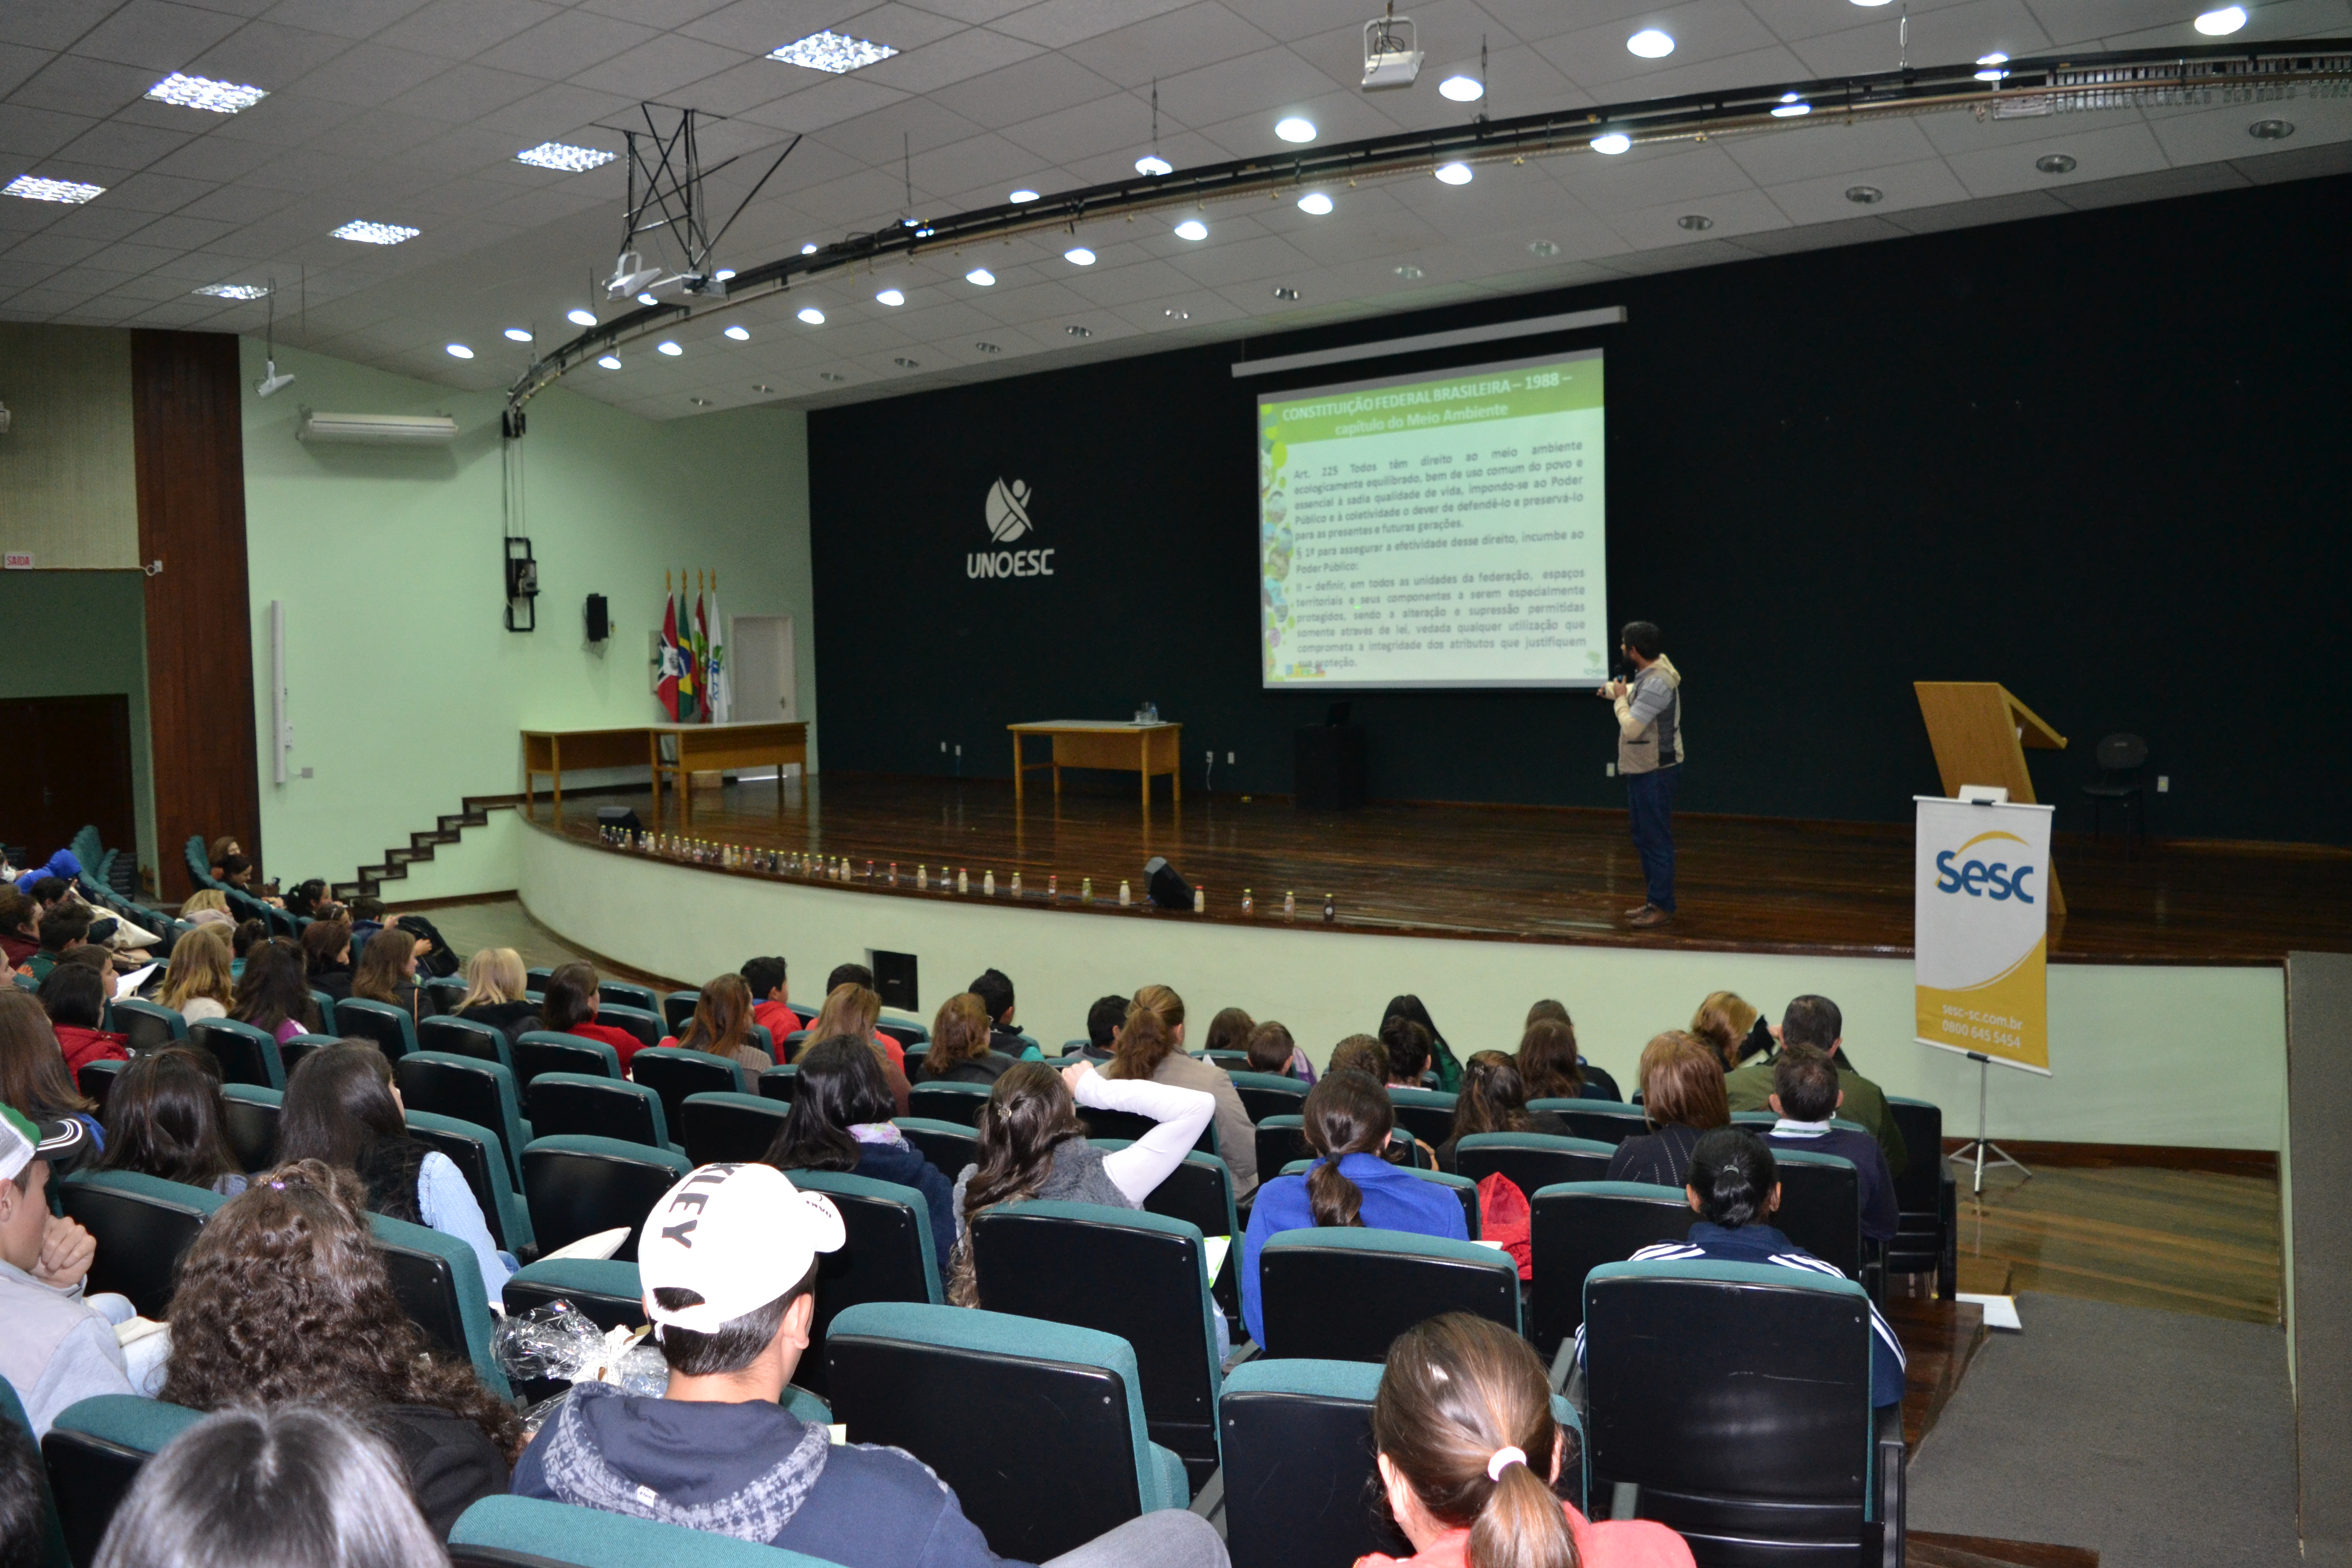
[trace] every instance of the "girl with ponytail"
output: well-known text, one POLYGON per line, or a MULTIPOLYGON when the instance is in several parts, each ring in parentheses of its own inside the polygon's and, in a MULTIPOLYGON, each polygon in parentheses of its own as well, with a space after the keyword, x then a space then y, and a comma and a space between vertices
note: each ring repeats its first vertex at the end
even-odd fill
POLYGON ((1451 1191, 1389 1163, 1381 1157, 1394 1125, 1393 1109, 1384 1088, 1363 1073, 1343 1069, 1328 1073, 1308 1094, 1303 1106, 1304 1135, 1315 1157, 1308 1173, 1262 1181, 1244 1237, 1241 1289, 1244 1320, 1253 1339, 1263 1342, 1263 1317, 1258 1290, 1258 1258, 1266 1240, 1284 1231, 1326 1226, 1362 1226, 1466 1240, 1466 1226, 1461 1204, 1451 1191))
POLYGON ((1650 1521, 1593 1524, 1550 1490, 1564 1463, 1574 1459, 1571 1437, 1554 1422, 1544 1368, 1524 1340, 1486 1319, 1453 1312, 1426 1321, 1397 1337, 1390 1349, 1371 1417, 1379 1470, 1392 1521, 1415 1551, 1402 1562, 1378 1553, 1361 1560, 1357 1568, 1689 1568, 1693 1557, 1680 1536, 1650 1521))

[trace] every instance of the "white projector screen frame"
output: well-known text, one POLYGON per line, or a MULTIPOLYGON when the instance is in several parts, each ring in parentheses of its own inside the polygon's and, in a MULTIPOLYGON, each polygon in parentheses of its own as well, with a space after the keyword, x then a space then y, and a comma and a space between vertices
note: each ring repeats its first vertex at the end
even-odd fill
POLYGON ((1601 349, 1594 348, 1443 371, 1259 395, 1257 399, 1261 678, 1264 689, 1593 688, 1607 679, 1611 646, 1606 600, 1605 414, 1601 349))

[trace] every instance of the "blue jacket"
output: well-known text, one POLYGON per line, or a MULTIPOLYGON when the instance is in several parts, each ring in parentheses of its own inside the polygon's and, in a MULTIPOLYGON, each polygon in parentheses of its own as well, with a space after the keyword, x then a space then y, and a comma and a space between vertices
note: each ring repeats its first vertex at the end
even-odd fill
POLYGON ((1809 1125, 1782 1120, 1763 1140, 1773 1148, 1843 1157, 1857 1170, 1861 1231, 1865 1237, 1882 1242, 1892 1240, 1898 1228, 1899 1212, 1892 1177, 1884 1152, 1876 1140, 1867 1133, 1832 1127, 1811 1131, 1809 1125))
MULTIPOLYGON (((1369 1153, 1350 1153, 1339 1160, 1339 1172, 1356 1184, 1362 1194, 1360 1218, 1364 1227, 1407 1232, 1466 1241, 1465 1212, 1454 1190, 1424 1179, 1369 1153)), ((1263 1343, 1263 1316, 1259 1291, 1258 1259, 1265 1242, 1280 1232, 1316 1227, 1307 1187, 1306 1173, 1265 1180, 1258 1190, 1244 1241, 1241 1294, 1244 1321, 1252 1339, 1263 1343)))
POLYGON ((920 1192, 928 1206, 935 1261, 944 1283, 957 1234, 951 1184, 919 1151, 908 1145, 859 1143, 859 1162, 851 1174, 910 1186, 920 1192))
MULTIPOLYGON (((1732 1230, 1700 1219, 1693 1223, 1686 1241, 1660 1243, 1638 1249, 1630 1259, 1636 1261, 1676 1261, 1685 1259, 1771 1265, 1812 1271, 1836 1279, 1847 1278, 1833 1266, 1798 1247, 1774 1227, 1756 1223, 1732 1230)), ((1906 1359, 1898 1338, 1873 1303, 1870 1310, 1874 1332, 1871 1382, 1874 1406, 1899 1404, 1904 1394, 1906 1359)), ((1585 1330, 1580 1324, 1575 1337, 1577 1364, 1583 1365, 1585 1354, 1585 1330)))

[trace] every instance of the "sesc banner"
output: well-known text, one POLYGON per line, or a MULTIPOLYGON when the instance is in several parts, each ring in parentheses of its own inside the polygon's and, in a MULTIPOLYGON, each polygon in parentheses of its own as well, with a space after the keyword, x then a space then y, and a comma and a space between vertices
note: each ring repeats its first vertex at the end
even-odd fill
POLYGON ((1915 999, 1916 1042, 2049 1074, 2046 994, 2046 910, 2052 810, 2048 805, 1964 803, 1942 797, 1916 796, 1915 999))

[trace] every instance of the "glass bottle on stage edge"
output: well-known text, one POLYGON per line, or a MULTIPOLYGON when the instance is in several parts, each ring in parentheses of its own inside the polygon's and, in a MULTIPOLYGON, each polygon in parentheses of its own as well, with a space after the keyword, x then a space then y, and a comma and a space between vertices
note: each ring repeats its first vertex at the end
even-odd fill
POLYGON ((1295 890, 1286 890, 1284 897, 1283 912, 1286 919, 1295 919, 1297 911, 1295 890))
POLYGON ((1127 879, 1122 879, 1120 885, 1118 901, 1121 908, 1130 907, 1132 902, 1130 884, 1127 879))
POLYGON ((1334 896, 1327 892, 1323 905, 1322 919, 1325 923, 1334 923, 1336 920, 1336 905, 1334 896))
POLYGON ((1252 889, 1245 888, 1242 896, 1241 911, 1244 916, 1251 916, 1254 911, 1254 897, 1252 889))

